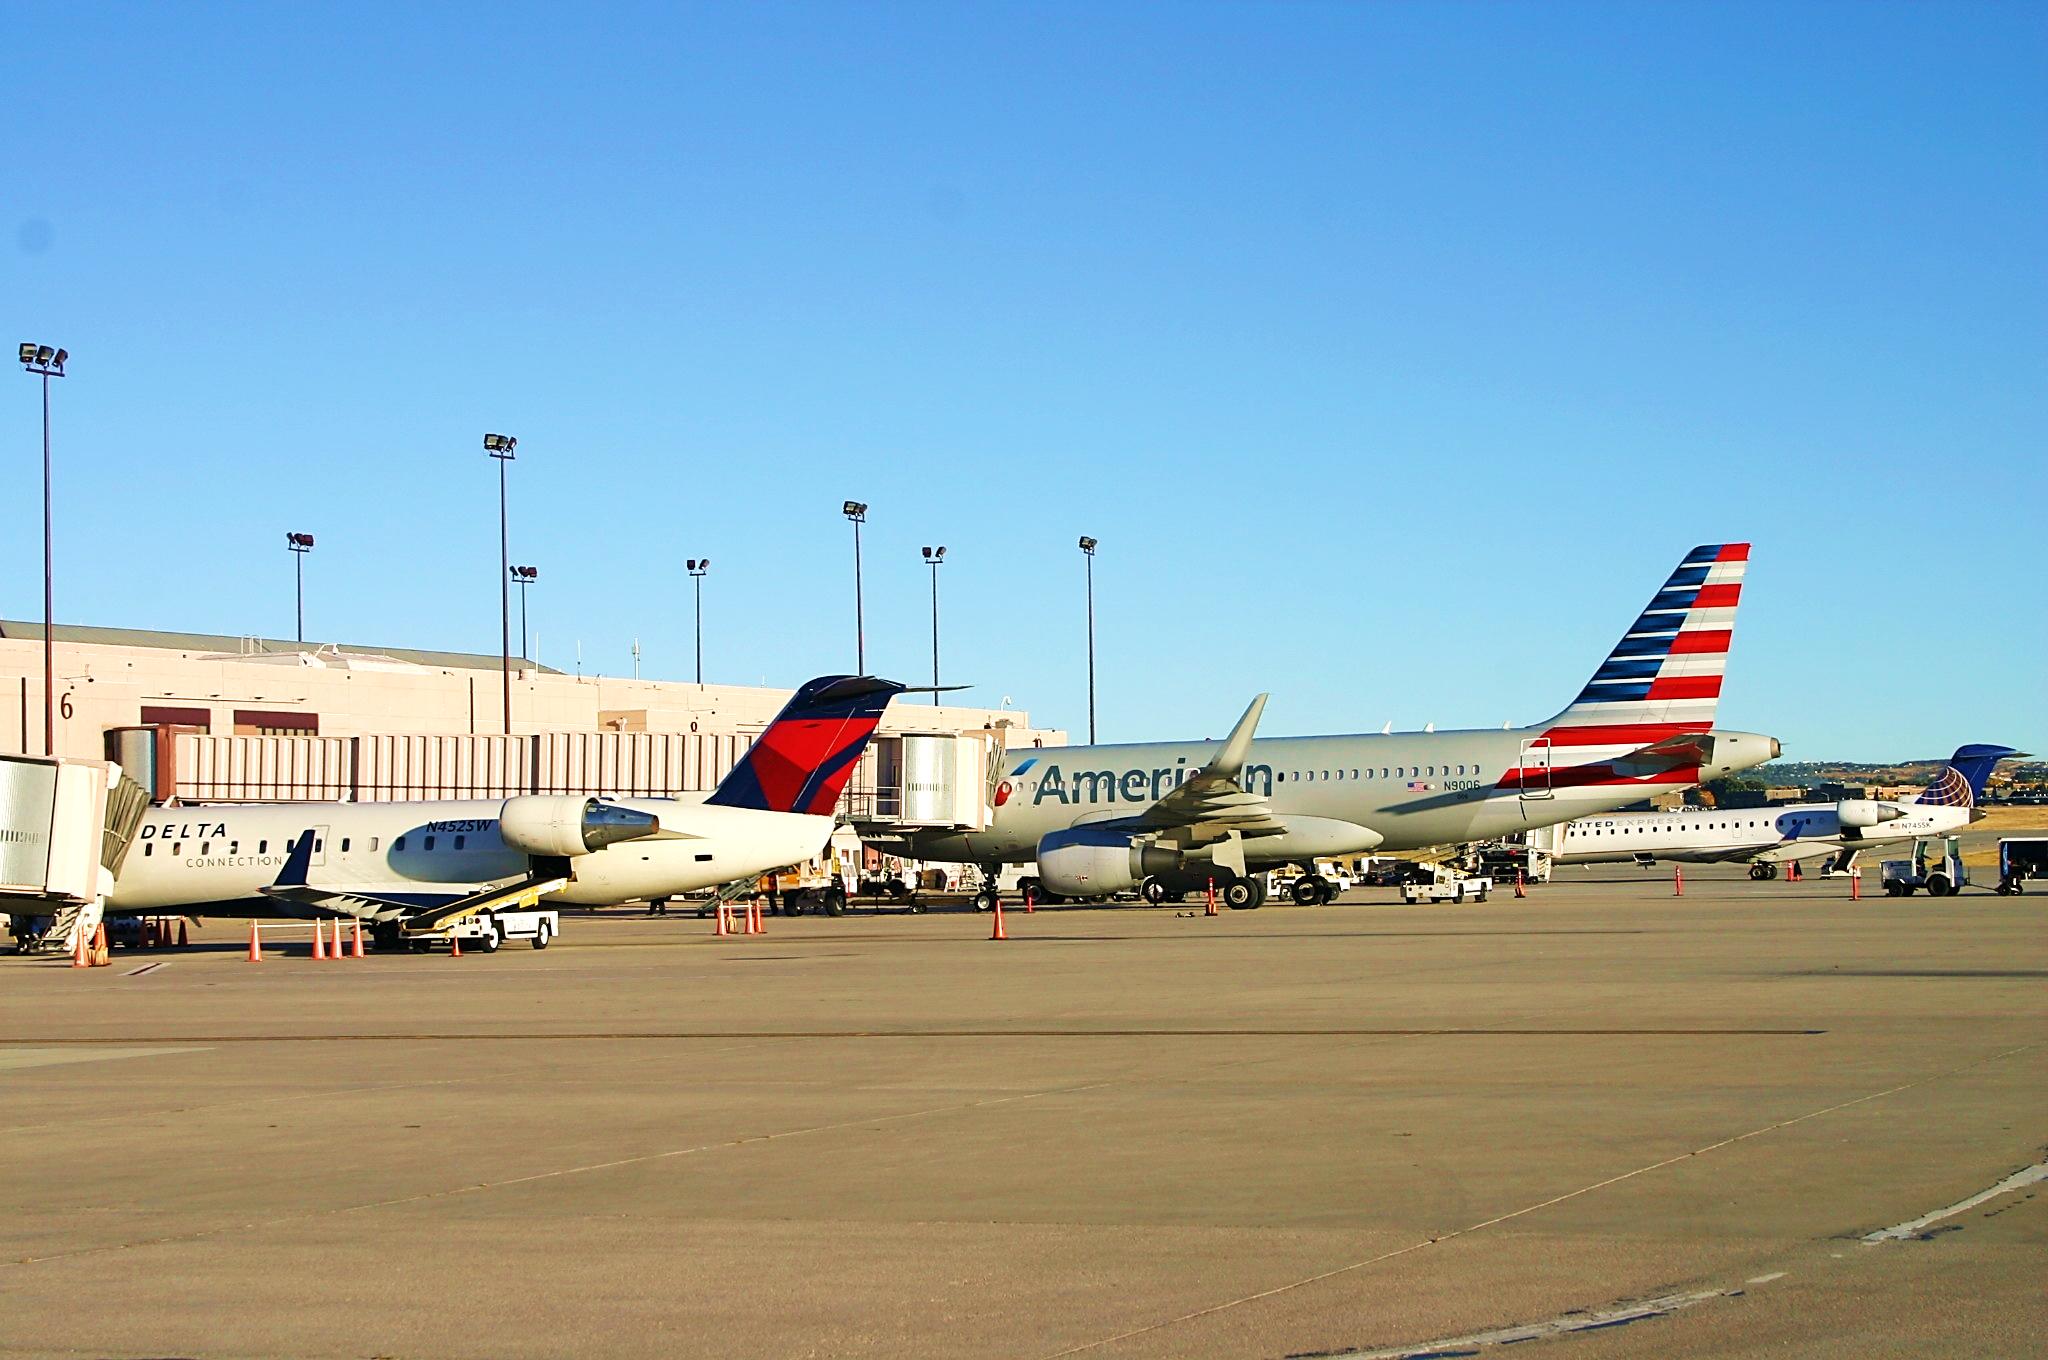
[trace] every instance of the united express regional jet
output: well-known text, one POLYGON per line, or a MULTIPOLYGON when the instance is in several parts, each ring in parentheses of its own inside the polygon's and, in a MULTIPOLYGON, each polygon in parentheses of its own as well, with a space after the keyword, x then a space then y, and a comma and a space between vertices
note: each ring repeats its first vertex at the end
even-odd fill
POLYGON ((804 684, 704 802, 555 795, 423 802, 200 805, 152 808, 146 816, 107 905, 107 913, 169 913, 361 918, 385 946, 396 943, 404 926, 479 909, 480 902, 598 905, 667 897, 752 876, 818 856, 832 832, 837 802, 890 700, 905 687, 873 677, 826 676, 804 684))
POLYGON ((917 857, 979 864, 991 884, 1001 864, 1036 860, 1041 889, 1058 896, 1101 896, 1143 885, 1147 896, 1191 890, 1213 877, 1232 907, 1257 907, 1264 899, 1262 870, 1297 863, 1311 872, 1294 891, 1298 902, 1327 900, 1328 883, 1313 874, 1313 859, 1486 840, 1641 801, 1652 792, 1695 784, 1760 764, 1780 753, 1775 738, 1712 727, 1750 547, 1739 543, 1696 547, 1682 561, 1572 703, 1547 721, 1519 729, 1254 739, 1266 695, 1257 696, 1226 740, 1020 750, 1005 757, 992 776, 992 821, 985 832, 863 830, 871 843, 917 857))
POLYGON ((1950 834, 1983 817, 1977 805, 1992 769, 2001 760, 2026 754, 2005 746, 1974 744, 1960 746, 1927 789, 1905 800, 1851 799, 1747 809, 1688 809, 1669 812, 1617 814, 1588 818, 1530 833, 1531 852, 1553 864, 1689 862, 1748 862, 1752 879, 1774 878, 1784 863, 1830 857, 1834 870, 1847 870, 1860 850, 1871 845, 1950 834))

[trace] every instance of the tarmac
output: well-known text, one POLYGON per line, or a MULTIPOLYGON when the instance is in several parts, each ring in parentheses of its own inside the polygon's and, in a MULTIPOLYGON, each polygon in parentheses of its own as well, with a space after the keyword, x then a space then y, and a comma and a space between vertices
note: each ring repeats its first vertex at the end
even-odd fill
POLYGON ((1524 900, 1409 908, 1372 889, 1332 906, 1200 915, 1200 906, 1007 911, 1004 943, 971 911, 769 919, 766 937, 717 940, 697 917, 572 917, 551 949, 312 962, 302 939, 258 966, 243 961, 246 924, 209 921, 190 950, 117 951, 112 968, 0 959, 0 1355, 510 1357, 576 1355, 1103 1357, 1489 1354, 1510 1344, 1558 1356, 2038 1355, 2048 1332, 2048 1181, 2037 1180, 2048 1134, 2048 940, 2042 896, 1849 901, 1844 881, 1758 882, 1721 868, 1689 871, 1679 899, 1667 871, 1568 871, 1524 900))

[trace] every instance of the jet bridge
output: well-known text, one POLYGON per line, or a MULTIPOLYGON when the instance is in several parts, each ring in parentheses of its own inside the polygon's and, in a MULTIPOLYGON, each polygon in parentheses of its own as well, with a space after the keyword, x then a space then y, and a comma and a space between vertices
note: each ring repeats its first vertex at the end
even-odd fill
POLYGON ((116 764, 76 759, 0 755, 0 909, 8 912, 17 950, 74 946, 78 937, 95 929, 148 804, 148 793, 116 764))
POLYGON ((874 738, 874 782, 849 794, 851 819, 865 837, 914 830, 985 831, 991 821, 993 789, 1003 753, 1003 732, 996 729, 964 732, 881 734, 874 738))

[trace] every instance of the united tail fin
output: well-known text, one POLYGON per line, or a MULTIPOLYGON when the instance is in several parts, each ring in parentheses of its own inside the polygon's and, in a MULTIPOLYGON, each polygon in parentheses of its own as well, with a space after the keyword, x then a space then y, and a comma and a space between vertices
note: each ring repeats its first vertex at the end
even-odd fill
POLYGON ((1968 744, 1958 748, 1930 785, 1914 801, 1919 805, 1975 807, 1981 799, 1989 775, 1998 762, 2004 759, 2025 754, 2013 748, 1987 744, 1968 744))
POLYGON ((891 699, 906 687, 877 677, 836 675, 815 678, 802 686, 706 801, 716 805, 830 816, 891 699))
POLYGON ((1748 543, 1702 545, 1689 551, 1571 704, 1546 725, 1551 728, 1591 728, 1611 731, 1616 745, 1639 745, 1683 733, 1708 731, 1713 725, 1750 550, 1748 543))

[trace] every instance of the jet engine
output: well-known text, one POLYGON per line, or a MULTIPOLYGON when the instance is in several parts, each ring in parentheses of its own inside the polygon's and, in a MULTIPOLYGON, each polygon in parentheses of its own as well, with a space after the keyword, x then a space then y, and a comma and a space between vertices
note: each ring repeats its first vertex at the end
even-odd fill
POLYGON ((1847 799, 1838 802, 1836 808, 1838 826, 1846 833, 1854 833, 1873 828, 1885 822, 1899 819, 1907 814, 1899 805, 1864 799, 1847 799))
POLYGON ((1133 841, 1127 834, 1111 829, 1082 826, 1049 834, 1039 842, 1037 857, 1038 876, 1048 891, 1064 897, 1102 896, 1133 889, 1148 876, 1180 868, 1184 862, 1178 853, 1152 845, 1133 841))
POLYGON ((499 816, 500 837, 508 848, 535 857, 563 857, 583 855, 614 843, 650 835, 659 830, 659 819, 652 814, 609 804, 597 798, 574 795, 521 795, 505 800, 499 816))

